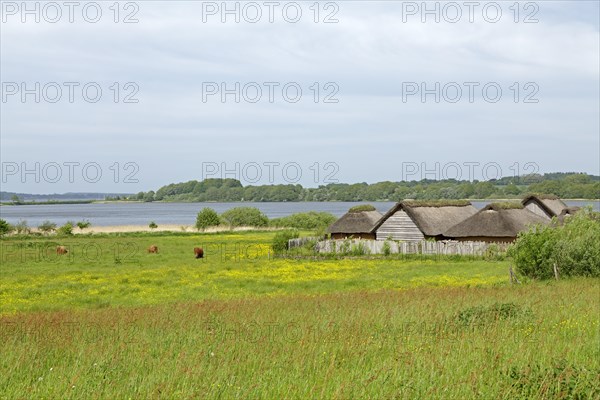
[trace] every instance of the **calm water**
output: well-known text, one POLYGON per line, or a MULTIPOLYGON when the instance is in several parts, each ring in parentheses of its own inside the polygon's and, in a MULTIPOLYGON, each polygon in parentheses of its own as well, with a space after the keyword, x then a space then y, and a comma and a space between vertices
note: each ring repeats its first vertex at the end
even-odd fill
MULTIPOLYGON (((343 202, 309 202, 287 203, 283 202, 271 203, 249 203, 115 203, 38 205, 4 206, 0 207, 0 217, 13 224, 21 220, 26 220, 30 226, 35 227, 47 219, 60 225, 69 220, 76 221, 87 219, 95 226, 126 225, 146 225, 151 221, 155 221, 158 225, 165 224, 190 225, 195 223, 196 214, 204 207, 210 207, 221 213, 233 207, 245 206, 258 208, 270 218, 280 217, 299 212, 312 211, 322 211, 331 213, 337 216, 341 216, 351 207, 361 203, 343 202)), ((592 205, 596 211, 600 210, 600 205, 598 201, 565 201, 570 206, 579 206, 592 205)), ((371 202, 380 212, 385 213, 396 203, 393 202, 371 202)), ((481 208, 489 202, 472 202, 475 207, 481 208)))

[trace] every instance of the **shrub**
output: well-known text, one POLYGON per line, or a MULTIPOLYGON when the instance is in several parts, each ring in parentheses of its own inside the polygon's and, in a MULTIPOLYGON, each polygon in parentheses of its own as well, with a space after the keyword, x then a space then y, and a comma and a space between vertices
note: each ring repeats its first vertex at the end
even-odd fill
POLYGON ((567 218, 566 223, 557 230, 557 234, 559 238, 554 254, 554 258, 562 276, 587 276, 600 277, 600 220, 594 219, 591 209, 567 218))
POLYGON ((57 230, 58 234, 65 235, 71 235, 73 234, 73 230, 74 224, 72 221, 67 221, 66 223, 57 230))
POLYGON ((351 240, 347 238, 346 237, 339 245, 339 252, 342 254, 350 254, 351 248, 351 240))
POLYGON ((80 221, 76 224, 79 229, 82 230, 91 226, 91 223, 89 221, 85 220, 84 221, 80 221))
POLYGON ((505 259, 505 251, 502 250, 497 244, 493 243, 486 248, 484 253, 483 256, 485 260, 490 261, 501 261, 505 259))
POLYGON ((553 267, 556 263, 561 275, 568 276, 600 276, 600 222, 594 215, 591 209, 585 209, 573 216, 567 218, 563 225, 558 226, 556 222, 548 226, 534 227, 526 232, 521 233, 509 250, 509 255, 513 257, 518 272, 530 278, 547 279, 554 277, 553 267))
POLYGON ((355 245, 352 245, 350 250, 349 255, 354 256, 363 256, 369 254, 369 252, 364 243, 360 242, 355 245))
POLYGON ((268 219, 259 209, 252 207, 236 207, 224 212, 221 216, 222 220, 231 227, 243 226, 260 227, 264 227, 268 225, 268 219))
POLYGON ((49 233, 56 230, 57 226, 57 224, 47 220, 38 226, 38 228, 39 230, 44 233, 49 233))
POLYGON ((533 227, 528 231, 519 235, 515 243, 509 249, 508 253, 514 260, 516 268, 519 273, 532 278, 546 279, 553 276, 553 250, 556 245, 557 237, 554 230, 547 227, 533 227))
POLYGON ((275 254, 279 254, 283 253, 289 249, 289 245, 288 244, 289 240, 294 239, 299 237, 298 231, 294 230, 289 230, 285 231, 277 232, 274 237, 272 243, 272 248, 275 254))
POLYGON ((338 241, 339 245, 339 255, 358 256, 362 256, 366 255, 370 253, 365 244, 360 241, 356 243, 351 238, 347 238, 341 241, 338 241))
POLYGON ((314 252, 317 244, 319 242, 318 239, 317 239, 311 238, 313 239, 309 239, 301 246, 305 249, 311 252, 314 252))
POLYGON ((382 251, 385 256, 389 256, 391 253, 391 247, 390 243, 386 240, 386 242, 385 240, 382 247, 382 251))
POLYGON ((277 218, 270 220, 269 225, 275 227, 281 227, 298 229, 303 230, 321 230, 326 228, 334 222, 337 218, 332 214, 325 212, 321 212, 309 211, 311 212, 296 213, 285 217, 277 218))
POLYGON ((7 234, 13 231, 14 231, 15 228, 5 220, 4 219, 0 219, 0 236, 7 234))
POLYGON ((30 229, 26 220, 21 220, 16 224, 14 225, 14 229, 17 233, 18 234, 29 234, 31 233, 31 229, 30 229))
POLYGON ((149 226, 150 229, 155 229, 159 226, 153 221, 151 221, 148 226, 149 226))
POLYGON ((201 210, 197 215, 196 222, 195 226, 197 230, 205 229, 212 226, 218 226, 220 223, 220 219, 216 211, 211 208, 206 207, 201 210))

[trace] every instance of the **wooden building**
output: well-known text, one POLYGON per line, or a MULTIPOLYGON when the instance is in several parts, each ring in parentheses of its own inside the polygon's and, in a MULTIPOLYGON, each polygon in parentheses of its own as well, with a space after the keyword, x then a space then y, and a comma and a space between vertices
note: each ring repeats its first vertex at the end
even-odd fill
POLYGON ((494 203, 488 205, 474 215, 468 218, 445 231, 443 236, 448 239, 463 241, 506 242, 511 242, 515 240, 519 232, 527 230, 531 226, 537 224, 547 224, 551 221, 546 217, 538 215, 518 203, 494 203))
POLYGON ((566 210, 571 210, 565 213, 570 214, 576 211, 574 208, 569 208, 562 200, 555 196, 547 195, 531 195, 524 198, 522 201, 524 207, 537 215, 541 216, 548 219, 552 219, 554 217, 558 217, 566 210))
POLYGON ((389 239, 407 241, 418 241, 429 238, 441 239, 444 231, 476 213, 477 209, 468 201, 403 201, 398 203, 384 215, 374 228, 376 240, 384 240, 389 239))
POLYGON ((361 239, 375 239, 375 235, 373 231, 375 224, 379 221, 382 216, 381 212, 376 211, 374 207, 359 206, 351 208, 348 212, 335 222, 328 228, 328 232, 331 236, 332 239, 344 239, 348 238, 361 239))

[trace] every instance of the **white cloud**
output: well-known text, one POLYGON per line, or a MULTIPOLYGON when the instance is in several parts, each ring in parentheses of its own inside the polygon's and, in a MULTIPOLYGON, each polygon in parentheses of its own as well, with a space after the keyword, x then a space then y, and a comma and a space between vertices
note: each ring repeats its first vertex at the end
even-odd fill
MULTIPOLYGON (((133 190, 145 190, 189 176, 199 161, 271 160, 336 161, 342 166, 341 177, 348 181, 395 180, 398 160, 490 160, 504 163, 536 161, 544 171, 579 170, 598 174, 598 134, 599 28, 597 18, 590 17, 599 7, 587 2, 541 4, 538 24, 514 24, 509 13, 500 23, 420 23, 416 18, 404 23, 398 3, 339 2, 338 24, 315 24, 305 17, 299 24, 276 23, 202 23, 201 4, 189 2, 140 2, 139 24, 124 25, 103 19, 98 25, 79 22, 72 24, 22 23, 12 20, 2 25, 2 82, 97 81, 105 90, 101 102, 87 105, 84 101, 34 104, 11 101, 2 105, 2 160, 71 159, 74 155, 95 160, 129 159, 140 163, 145 180, 133 190), (288 104, 279 97, 274 103, 202 102, 202 85, 204 81, 233 82, 299 81, 305 97, 298 104, 288 104), (427 82, 499 82, 504 89, 502 101, 490 105, 479 97, 474 105, 462 100, 459 104, 419 102, 416 95, 408 104, 402 101, 402 85, 404 81, 427 82), (111 103, 109 86, 115 81, 138 83, 140 104, 111 103), (511 83, 537 82, 539 104, 512 103, 511 83), (313 103, 310 86, 314 82, 339 84, 338 104, 313 103), (569 137, 570 151, 565 153, 560 138, 569 137)), ((41 186, 27 184, 5 190, 41 192, 41 186)), ((77 191, 69 185, 48 191, 77 191)), ((107 184, 97 190, 120 190, 107 184)))

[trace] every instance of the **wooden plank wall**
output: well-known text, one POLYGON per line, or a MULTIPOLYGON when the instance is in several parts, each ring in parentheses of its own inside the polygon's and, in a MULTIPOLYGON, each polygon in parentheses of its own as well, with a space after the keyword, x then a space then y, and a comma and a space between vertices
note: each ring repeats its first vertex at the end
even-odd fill
POLYGON ((385 240, 391 238, 392 240, 415 241, 419 241, 424 239, 424 235, 419 229, 406 212, 402 210, 398 210, 391 216, 377 229, 376 236, 376 240, 385 240))

